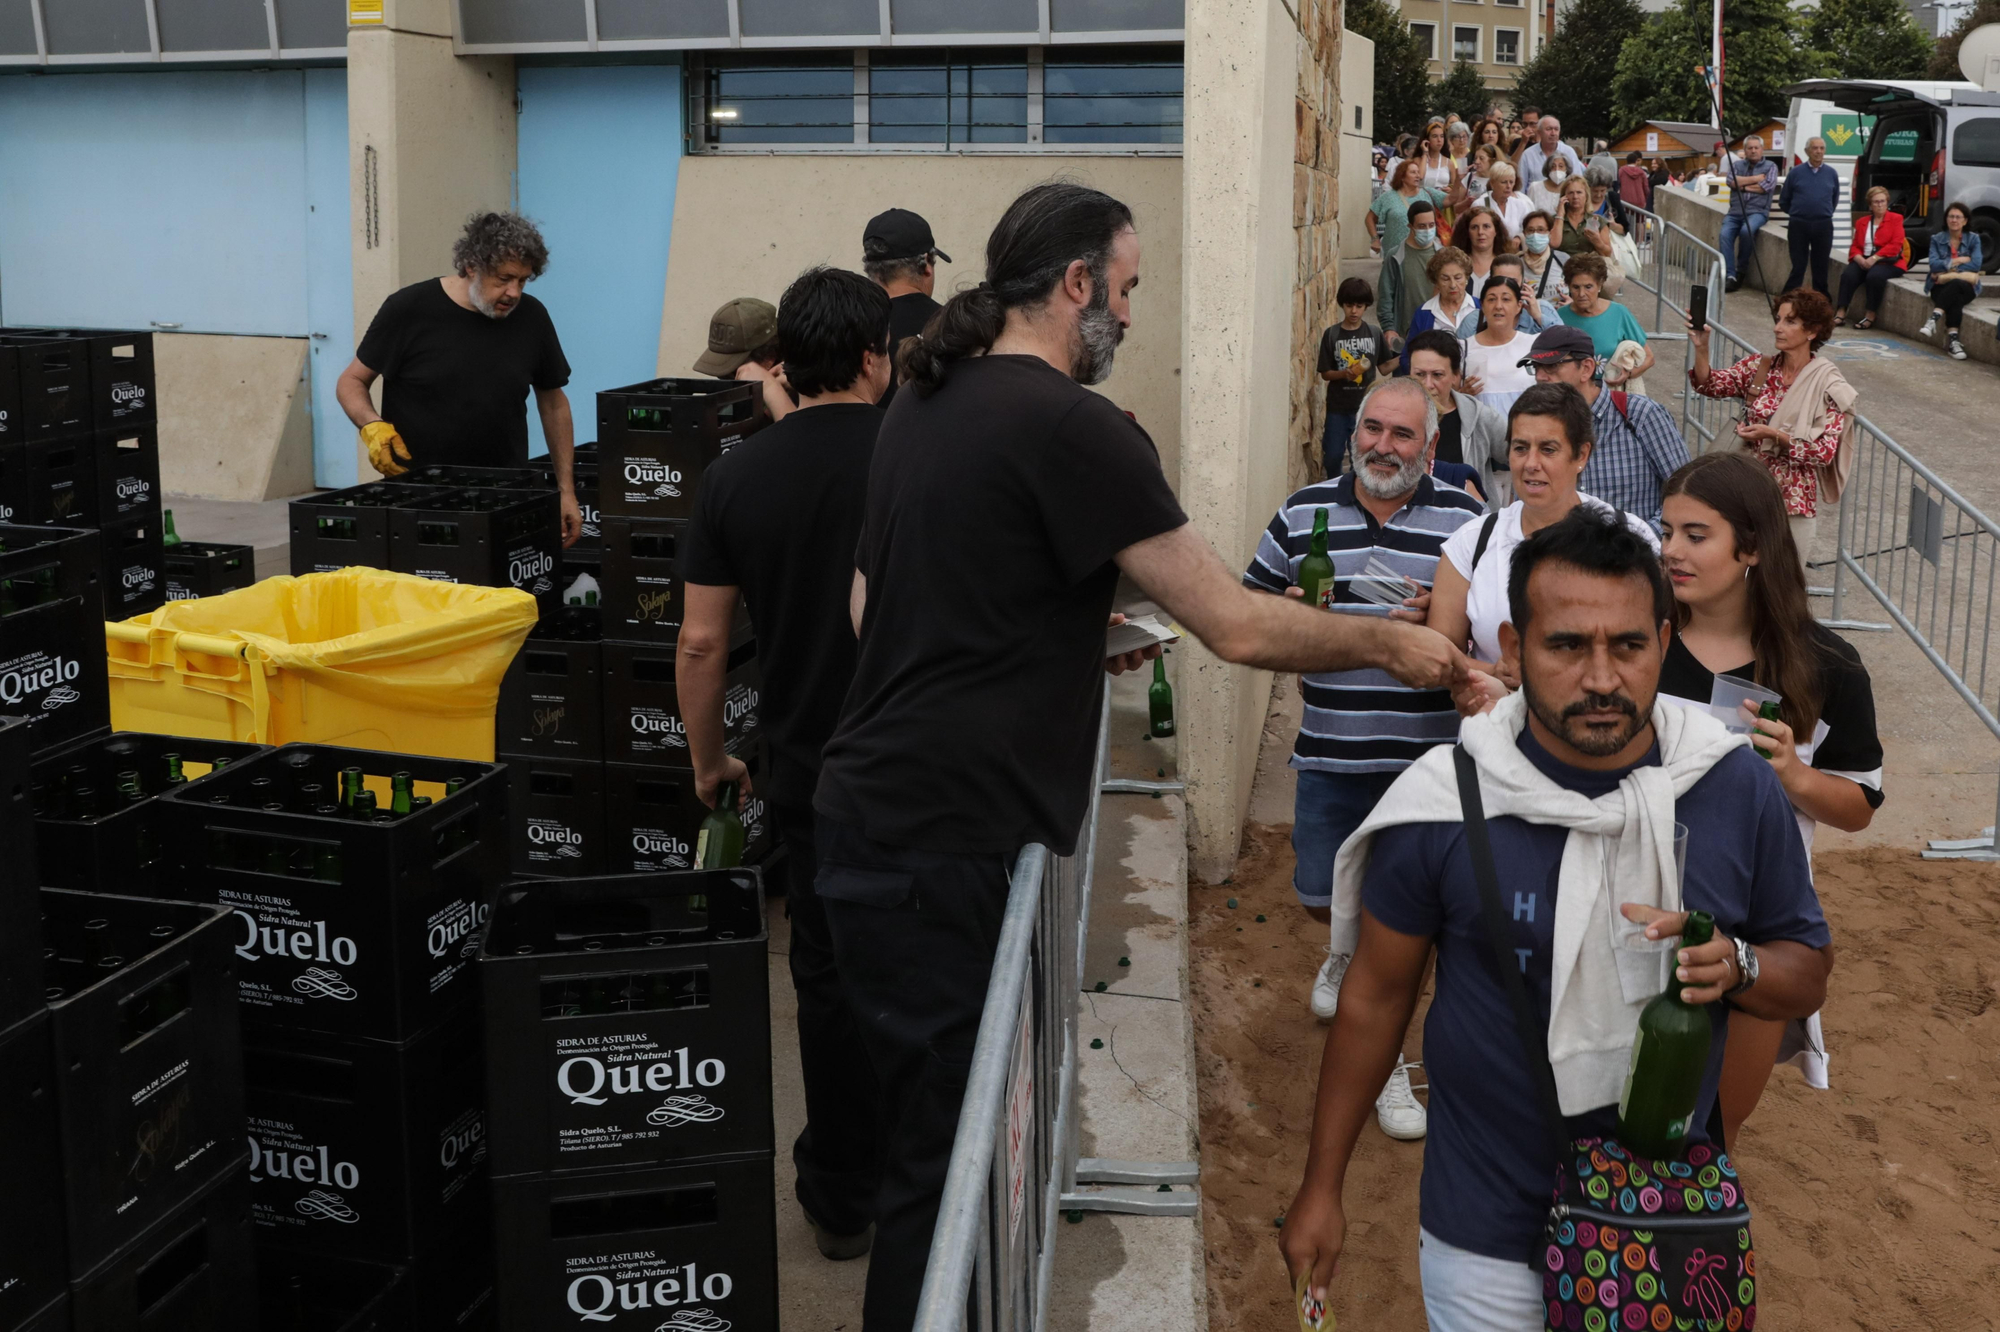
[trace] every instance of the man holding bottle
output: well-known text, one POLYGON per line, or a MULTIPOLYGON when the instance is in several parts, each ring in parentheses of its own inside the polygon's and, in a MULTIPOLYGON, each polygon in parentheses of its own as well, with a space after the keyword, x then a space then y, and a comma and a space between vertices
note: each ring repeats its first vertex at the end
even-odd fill
POLYGON ((1714 916, 1711 941, 1675 949, 1672 966, 1688 1003, 1708 1006, 1712 1041, 1685 1141, 1708 1139, 1728 1027, 1722 998, 1759 1017, 1805 1017, 1822 1003, 1833 954, 1787 798, 1767 763, 1708 714, 1658 701, 1657 686, 1674 604, 1655 554, 1627 525, 1582 508, 1523 543, 1513 552, 1503 646, 1519 664, 1523 689, 1464 724, 1460 743, 1476 763, 1504 917, 1485 919, 1450 749, 1432 750, 1401 776, 1343 850, 1335 869, 1334 914, 1358 919, 1359 941, 1327 1042, 1307 1171, 1279 1239, 1293 1276, 1322 1293, 1335 1273, 1346 1235, 1342 1183, 1373 1089, 1392 1067, 1435 947, 1437 986, 1424 1030, 1431 1119, 1421 1190, 1420 1264, 1427 1317, 1437 1332, 1531 1332, 1544 1326, 1543 1234, 1556 1162, 1531 1060, 1549 1060, 1568 1138, 1613 1134, 1640 1012, 1666 982, 1664 965, 1648 984, 1627 974, 1631 953, 1680 934, 1686 908, 1714 916), (1547 1044, 1524 1051, 1506 987, 1493 965, 1489 925, 1512 935, 1503 965, 1518 966, 1547 1044), (1676 824, 1691 830, 1683 882, 1672 849, 1676 824))

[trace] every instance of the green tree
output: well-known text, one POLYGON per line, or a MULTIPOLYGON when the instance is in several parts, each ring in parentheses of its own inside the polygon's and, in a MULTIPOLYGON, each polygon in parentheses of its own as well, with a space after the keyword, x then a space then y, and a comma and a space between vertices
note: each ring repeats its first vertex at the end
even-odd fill
POLYGON ((1516 106, 1533 105, 1562 121, 1566 136, 1609 139, 1623 126, 1613 119, 1612 89, 1622 45, 1645 26, 1645 15, 1636 0, 1580 0, 1565 7, 1556 31, 1522 70, 1511 99, 1516 106))
MULTIPOLYGON (((1708 123, 1714 118, 1709 95, 1696 68, 1710 62, 1711 0, 1680 0, 1671 8, 1650 18, 1643 28, 1622 45, 1612 90, 1613 118, 1621 128, 1652 119, 1708 123)), ((1731 0, 1724 13, 1725 71, 1723 93, 1725 120, 1732 133, 1741 133, 1769 119, 1782 118, 1790 106, 1783 87, 1819 73, 1820 57, 1801 39, 1796 18, 1786 0, 1731 0)))
POLYGON ((1494 99, 1477 67, 1463 59, 1455 61, 1446 77, 1431 84, 1429 89, 1428 110, 1431 117, 1442 117, 1452 111, 1471 123, 1486 115, 1494 99))
POLYGON ((1804 24, 1806 42, 1818 53, 1823 77, 1866 79, 1920 78, 1930 61, 1934 41, 1916 24, 1903 0, 1820 0, 1818 8, 1807 13, 1804 24))
POLYGON ((1401 13, 1382 0, 1348 0, 1343 24, 1348 30, 1370 39, 1374 45, 1374 122, 1371 133, 1376 142, 1391 142, 1400 133, 1421 131, 1427 113, 1430 85, 1427 70, 1428 56, 1421 39, 1412 33, 1401 13))
POLYGON ((1973 30, 1988 23, 2000 22, 2000 0, 1979 0, 1971 12, 1948 34, 1937 39, 1929 61, 1928 78, 1940 80, 1959 80, 1965 78, 1958 64, 1959 50, 1964 37, 1973 30))

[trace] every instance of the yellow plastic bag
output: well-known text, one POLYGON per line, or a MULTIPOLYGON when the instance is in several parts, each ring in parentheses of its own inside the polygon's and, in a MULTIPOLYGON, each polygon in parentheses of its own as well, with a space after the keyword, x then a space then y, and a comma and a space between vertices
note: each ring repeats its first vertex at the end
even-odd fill
POLYGON ((493 758, 493 720, 502 676, 538 617, 535 599, 521 590, 456 584, 357 567, 299 577, 278 576, 220 596, 170 603, 156 612, 106 626, 113 728, 272 744, 300 741, 486 761, 493 758))

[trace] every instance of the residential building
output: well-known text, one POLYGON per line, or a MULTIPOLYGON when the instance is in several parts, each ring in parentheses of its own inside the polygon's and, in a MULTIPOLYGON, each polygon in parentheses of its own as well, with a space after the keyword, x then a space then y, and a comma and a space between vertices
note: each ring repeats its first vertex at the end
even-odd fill
POLYGON ((1498 105, 1507 103, 1522 66, 1531 59, 1553 30, 1554 0, 1402 0, 1400 8, 1413 33, 1426 45, 1433 79, 1448 73, 1450 63, 1462 59, 1478 67, 1498 105))

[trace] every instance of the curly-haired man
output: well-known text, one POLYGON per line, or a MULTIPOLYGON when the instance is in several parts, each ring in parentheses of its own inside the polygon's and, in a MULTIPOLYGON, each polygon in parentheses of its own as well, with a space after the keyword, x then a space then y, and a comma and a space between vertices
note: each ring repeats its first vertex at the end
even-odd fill
POLYGON ((359 429, 373 467, 387 476, 401 474, 411 463, 514 466, 527 461, 526 399, 531 388, 559 483, 564 544, 580 536, 582 519, 573 484, 573 423, 565 392, 570 372, 547 308, 523 289, 548 266, 548 247, 532 221, 513 213, 488 212, 471 217, 453 247, 454 273, 407 286, 385 299, 337 386, 337 400, 359 429), (369 389, 378 377, 383 380, 382 411, 377 413, 369 389))

